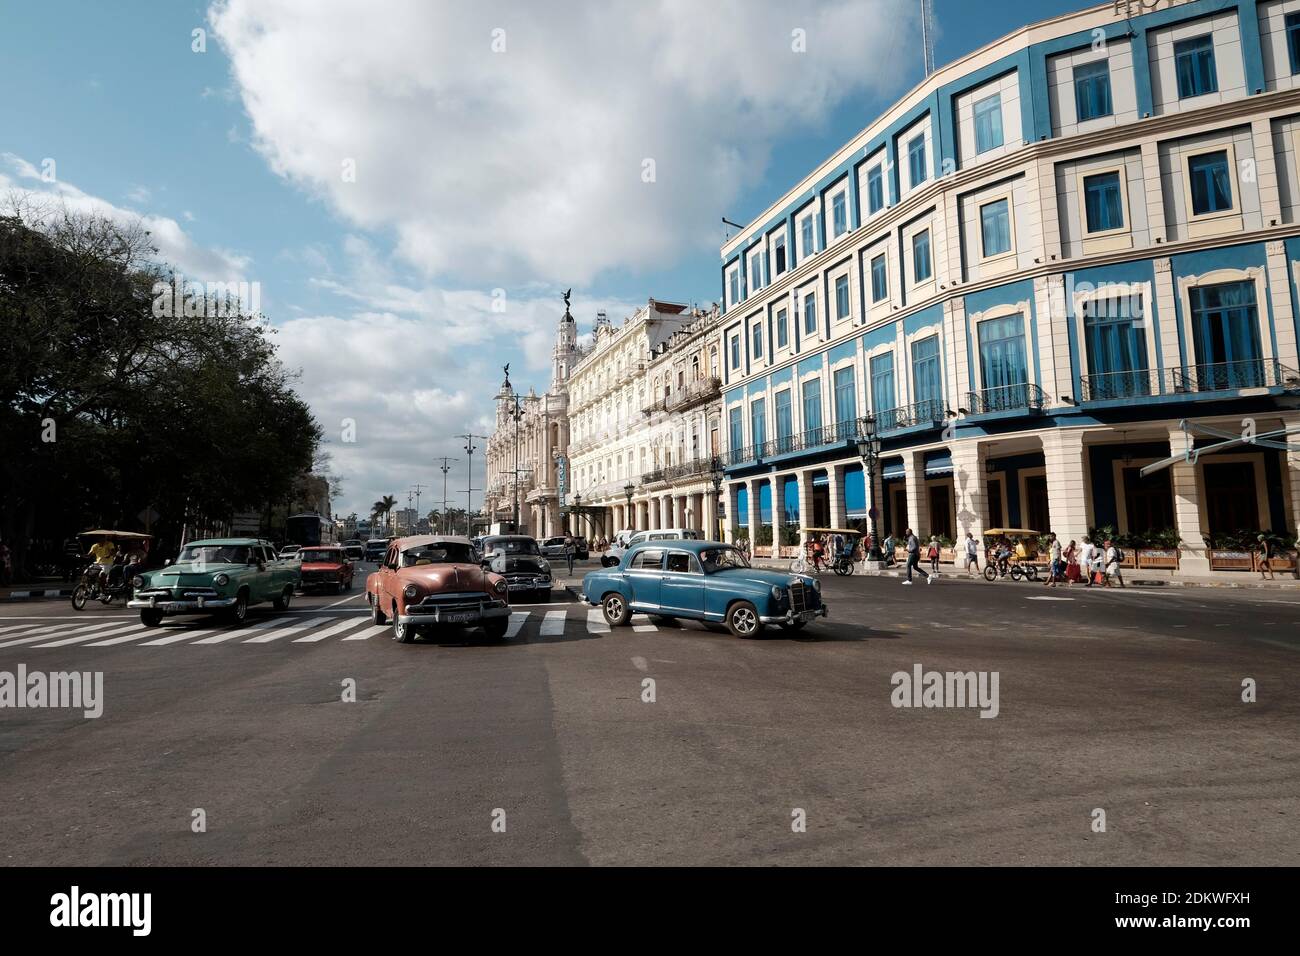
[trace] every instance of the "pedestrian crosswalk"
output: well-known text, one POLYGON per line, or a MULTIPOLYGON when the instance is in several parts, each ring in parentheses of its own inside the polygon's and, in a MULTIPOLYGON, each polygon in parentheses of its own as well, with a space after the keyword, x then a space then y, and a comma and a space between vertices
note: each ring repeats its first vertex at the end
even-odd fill
MULTIPOLYGON (((149 627, 127 617, 89 623, 59 619, 0 625, 0 656, 9 648, 19 652, 70 647, 100 648, 113 647, 163 648, 177 646, 290 645, 317 646, 330 643, 357 642, 390 636, 391 628, 373 626, 368 614, 323 610, 255 619, 241 628, 213 624, 212 620, 166 621, 162 626, 149 627)), ((593 634, 612 633, 600 609, 577 604, 558 608, 512 611, 506 631, 506 639, 557 638, 574 628, 593 634)), ((661 628, 644 615, 633 615, 630 631, 653 632, 661 628)))

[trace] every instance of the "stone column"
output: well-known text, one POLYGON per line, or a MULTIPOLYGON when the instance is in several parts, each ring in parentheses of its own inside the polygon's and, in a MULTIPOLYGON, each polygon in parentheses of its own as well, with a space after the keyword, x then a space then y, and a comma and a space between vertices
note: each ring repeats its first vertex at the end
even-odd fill
POLYGON ((748 507, 748 518, 749 522, 748 535, 752 547, 756 546, 761 516, 759 500, 759 489, 762 481, 758 479, 750 479, 748 483, 749 496, 748 507))
POLYGON ((924 451, 911 451, 904 454, 906 472, 905 483, 908 512, 908 521, 915 534, 924 544, 931 534, 928 495, 925 483, 924 466, 924 451))
POLYGON ((772 544, 773 550, 772 554, 774 558, 780 558, 781 536, 781 531, 783 519, 782 508, 784 475, 772 474, 769 477, 771 491, 772 511, 772 544))
MULTIPOLYGON (((1290 502, 1290 532, 1295 533, 1300 527, 1300 452, 1294 451, 1289 451, 1284 454, 1282 461, 1285 471, 1283 478, 1284 485, 1289 492, 1290 502)), ((1294 425, 1294 420, 1288 421, 1284 419, 1284 425, 1294 425)))
POLYGON ((1079 429, 1056 429, 1044 430, 1041 434, 1044 452, 1049 503, 1050 528, 1036 530, 1055 533, 1063 545, 1071 540, 1081 541, 1089 530, 1090 492, 1086 472, 1086 448, 1083 443, 1083 431, 1079 429))
POLYGON ((828 476, 830 521, 831 527, 842 527, 847 521, 846 509, 843 490, 845 465, 827 465, 828 476))
POLYGON ((717 506, 717 496, 711 491, 706 491, 701 496, 701 529, 706 539, 713 540, 717 539, 718 535, 717 506))
POLYGON ((981 555, 983 551, 983 534, 989 525, 985 445, 978 440, 956 441, 951 447, 956 505, 956 534, 959 546, 969 531, 980 544, 981 555))
MULTIPOLYGON (((1180 571, 1189 574, 1208 574, 1210 569, 1202 531, 1200 508, 1200 494, 1198 486, 1196 466, 1181 459, 1171 467, 1171 482, 1174 500, 1175 521, 1181 540, 1180 571)), ((1177 427, 1171 427, 1169 432, 1171 456, 1181 455, 1186 452, 1192 439, 1177 427)))
POLYGON ((812 523, 812 469, 802 469, 795 474, 798 484, 798 496, 800 515, 800 531, 799 544, 801 551, 808 541, 807 527, 812 523))

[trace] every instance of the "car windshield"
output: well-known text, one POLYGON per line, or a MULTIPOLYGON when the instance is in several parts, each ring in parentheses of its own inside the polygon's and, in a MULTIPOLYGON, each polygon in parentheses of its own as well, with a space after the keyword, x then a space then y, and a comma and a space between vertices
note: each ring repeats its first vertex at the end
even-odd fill
POLYGON ((206 564, 247 564, 249 556, 249 547, 244 545, 192 545, 182 549, 175 563, 206 564))
POLYGON ((741 552, 734 548, 725 548, 707 549, 700 552, 699 556, 703 567, 706 573, 729 569, 750 569, 750 564, 741 552))
POLYGON ((299 552, 300 555, 305 563, 319 562, 320 563, 341 563, 342 559, 341 551, 330 549, 317 550, 313 549, 299 552))
POLYGON ((536 541, 532 539, 516 538, 502 539, 487 542, 486 547, 493 552, 503 552, 507 554, 526 554, 535 555, 539 553, 539 548, 536 541))
POLYGON ((456 542, 438 542, 433 544, 417 546, 401 553, 402 567, 409 567, 445 563, 459 563, 470 564, 474 563, 470 545, 456 542))

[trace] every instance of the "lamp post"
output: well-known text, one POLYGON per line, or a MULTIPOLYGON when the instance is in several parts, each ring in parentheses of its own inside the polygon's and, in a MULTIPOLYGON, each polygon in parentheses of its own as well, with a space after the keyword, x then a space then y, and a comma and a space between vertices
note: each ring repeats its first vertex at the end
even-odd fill
POLYGON ((871 500, 871 506, 869 514, 870 522, 871 545, 866 558, 870 561, 879 562, 884 558, 880 548, 877 524, 878 509, 875 494, 875 478, 880 452, 880 441, 877 431, 875 413, 870 413, 861 420, 861 427, 856 441, 857 451, 864 463, 871 500))
POLYGON ((583 531, 581 507, 581 493, 575 493, 573 497, 573 509, 577 519, 576 525, 579 532, 580 536, 585 537, 582 533, 583 531))
POLYGON ((635 490, 635 486, 629 482, 623 489, 627 503, 625 514, 625 525, 631 528, 635 528, 635 522, 630 518, 632 504, 632 500, 635 490))
POLYGON ((712 459, 709 476, 715 493, 714 500, 714 513, 712 517, 715 529, 718 533, 716 540, 723 541, 723 531, 718 507, 721 484, 725 478, 725 472, 722 467, 720 458, 716 457, 712 459))
POLYGON ((451 469, 449 463, 450 459, 443 456, 440 468, 444 478, 443 508, 440 517, 440 533, 445 534, 449 534, 450 530, 447 526, 447 512, 448 508, 447 489, 447 477, 448 473, 451 469))

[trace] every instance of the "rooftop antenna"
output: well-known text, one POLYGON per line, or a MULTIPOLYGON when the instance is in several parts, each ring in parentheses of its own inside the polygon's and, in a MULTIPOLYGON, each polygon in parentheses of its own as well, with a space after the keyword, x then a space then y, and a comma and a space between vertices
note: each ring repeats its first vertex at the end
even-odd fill
POLYGON ((921 27, 922 37, 924 74, 927 78, 935 71, 934 52, 934 29, 933 0, 921 0, 921 27))

